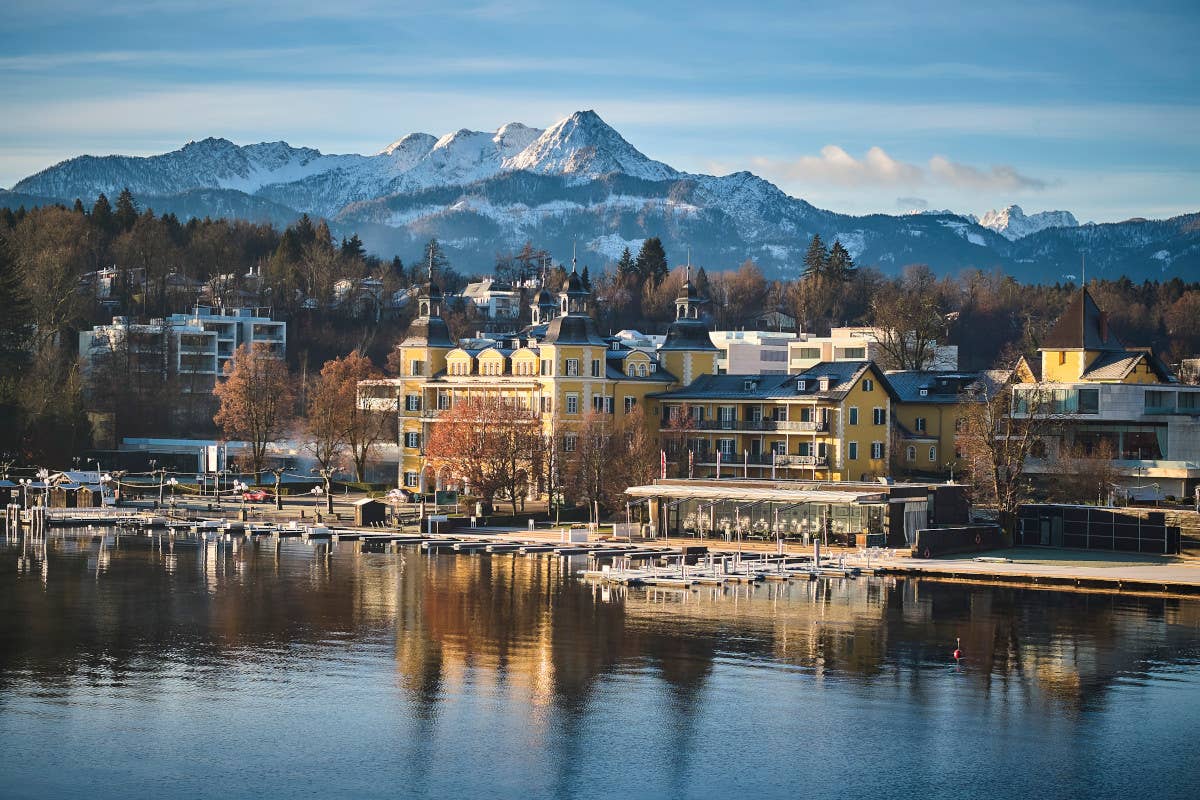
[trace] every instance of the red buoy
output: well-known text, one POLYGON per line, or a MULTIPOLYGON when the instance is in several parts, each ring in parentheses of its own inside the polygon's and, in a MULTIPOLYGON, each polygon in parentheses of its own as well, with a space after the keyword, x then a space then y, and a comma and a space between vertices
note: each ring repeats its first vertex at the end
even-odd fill
POLYGON ((962 656, 961 645, 961 639, 956 637, 956 648, 953 652, 953 658, 957 661, 961 660, 962 656))

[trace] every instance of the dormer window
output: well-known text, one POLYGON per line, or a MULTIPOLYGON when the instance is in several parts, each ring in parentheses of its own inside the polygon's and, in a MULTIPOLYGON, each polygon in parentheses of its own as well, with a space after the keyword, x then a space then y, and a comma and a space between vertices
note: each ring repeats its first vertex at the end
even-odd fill
POLYGON ((819 387, 820 391, 828 391, 830 387, 830 379, 827 377, 823 377, 819 379, 819 387))
POLYGON ((919 391, 919 396, 923 397, 927 397, 928 395, 928 389, 926 388, 921 388, 919 391))
POLYGON ((748 392, 755 391, 757 384, 757 382, 753 380, 744 380, 744 390, 748 392))
POLYGON ((802 392, 806 391, 807 383, 805 379, 798 379, 796 387, 797 392, 802 392))

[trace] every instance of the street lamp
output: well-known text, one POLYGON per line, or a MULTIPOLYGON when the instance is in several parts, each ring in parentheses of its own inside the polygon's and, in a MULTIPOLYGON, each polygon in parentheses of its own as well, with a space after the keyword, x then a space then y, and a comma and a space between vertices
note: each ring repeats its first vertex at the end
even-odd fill
POLYGON ((46 468, 40 468, 36 474, 37 477, 42 484, 44 497, 42 505, 44 506, 48 506, 48 494, 49 488, 48 484, 49 472, 46 468))
POLYGON ((28 508, 28 490, 32 481, 30 478, 22 478, 18 480, 22 488, 22 504, 23 508, 28 508))
POLYGON ((172 508, 176 507, 175 506, 175 489, 179 482, 174 476, 167 481, 167 485, 170 486, 171 492, 171 499, 170 503, 172 508))

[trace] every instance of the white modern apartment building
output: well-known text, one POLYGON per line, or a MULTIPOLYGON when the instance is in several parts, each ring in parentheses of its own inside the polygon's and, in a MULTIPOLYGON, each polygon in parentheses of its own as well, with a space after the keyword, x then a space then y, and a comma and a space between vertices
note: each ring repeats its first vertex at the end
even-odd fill
MULTIPOLYGON (((787 369, 789 373, 799 373, 823 362, 854 361, 868 360, 879 362, 884 354, 879 342, 883 332, 873 327, 833 327, 828 337, 817 337, 801 332, 788 345, 787 369)), ((923 367, 928 371, 953 371, 958 369, 958 347, 953 345, 941 345, 931 342, 929 347, 932 358, 931 363, 923 367)))
POLYGON ((718 362, 718 368, 722 374, 788 374, 789 345, 797 340, 797 334, 792 333, 751 330, 735 330, 731 331, 712 331, 709 337, 722 354, 718 362))
POLYGON ((142 374, 156 373, 165 378, 171 376, 180 378, 183 392, 210 392, 239 346, 244 344, 263 345, 280 358, 286 355, 286 323, 271 319, 262 309, 240 308, 216 308, 196 306, 191 314, 176 314, 166 319, 153 319, 147 323, 132 323, 125 317, 114 317, 112 324, 95 327, 80 334, 80 353, 85 373, 119 352, 126 360, 126 368, 142 374))

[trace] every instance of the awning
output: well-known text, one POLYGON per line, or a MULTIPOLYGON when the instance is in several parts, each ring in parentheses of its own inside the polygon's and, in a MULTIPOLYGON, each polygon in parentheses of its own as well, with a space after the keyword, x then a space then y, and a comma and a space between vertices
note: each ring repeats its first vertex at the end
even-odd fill
POLYGON ((790 489, 754 488, 731 485, 727 488, 714 486, 687 486, 674 484, 658 485, 653 484, 629 487, 625 493, 633 497, 661 497, 679 500, 693 499, 738 502, 757 502, 766 501, 796 503, 851 504, 883 503, 887 501, 886 493, 872 493, 811 489, 790 489))

